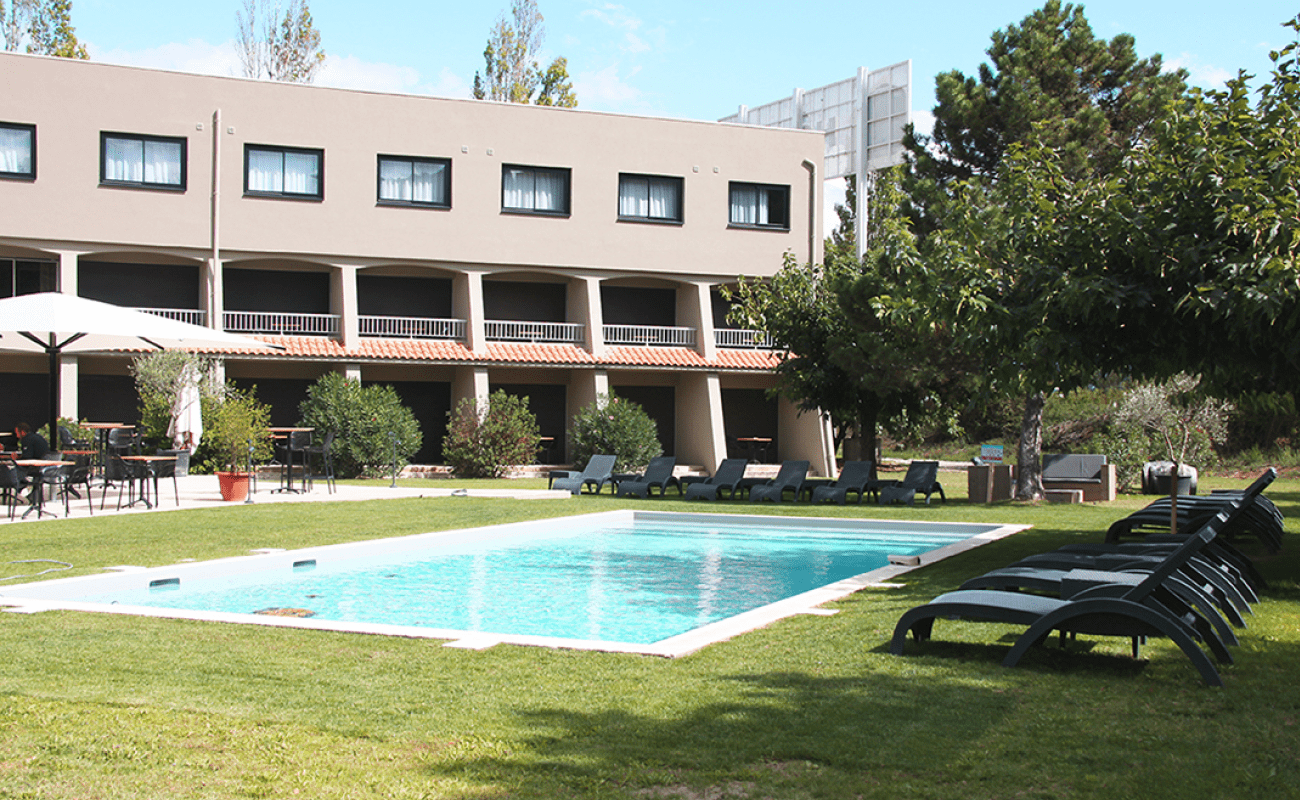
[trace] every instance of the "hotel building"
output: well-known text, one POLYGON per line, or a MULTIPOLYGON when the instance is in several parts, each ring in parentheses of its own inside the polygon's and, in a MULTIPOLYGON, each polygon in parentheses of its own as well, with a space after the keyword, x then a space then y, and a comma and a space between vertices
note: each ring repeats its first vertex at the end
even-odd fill
MULTIPOLYGON (((439 463, 447 413, 462 397, 482 397, 499 388, 527 397, 551 446, 542 457, 562 462, 570 415, 609 391, 641 404, 655 420, 666 453, 711 471, 727 455, 810 460, 821 475, 834 466, 826 420, 767 397, 777 353, 763 347, 760 335, 730 325, 719 288, 777 272, 787 252, 801 261, 821 260, 822 133, 211 77, 0 52, 5 89, 0 106, 0 296, 57 290, 254 336, 284 347, 274 354, 220 351, 226 377, 271 403, 274 424, 293 424, 309 384, 328 371, 394 387, 421 423, 425 441, 416 463, 439 463)), ((132 421, 138 414, 128 352, 63 357, 61 415, 92 420, 132 421)), ((0 352, 0 425, 46 419, 47 363, 43 357, 0 352)))

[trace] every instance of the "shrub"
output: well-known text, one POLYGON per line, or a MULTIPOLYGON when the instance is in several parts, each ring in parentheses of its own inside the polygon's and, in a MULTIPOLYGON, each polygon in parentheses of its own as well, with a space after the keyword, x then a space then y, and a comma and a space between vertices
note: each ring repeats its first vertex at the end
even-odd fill
POLYGON ((498 389, 489 397, 485 408, 480 411, 476 398, 464 398, 449 415, 448 429, 443 445, 444 458, 459 477, 503 477, 510 466, 534 463, 540 435, 537 419, 528 408, 526 397, 518 398, 498 389))
POLYGON ((1162 383, 1142 383, 1127 392, 1113 419, 1113 426, 1121 434, 1136 430, 1145 431, 1150 437, 1160 458, 1204 468, 1215 463, 1217 456, 1213 448, 1215 442, 1222 442, 1227 435, 1227 420, 1232 408, 1231 404, 1204 395, 1198 391, 1200 377, 1180 374, 1162 383))
POLYGON ((611 395, 603 395, 575 415, 570 434, 575 467, 582 469, 593 454, 614 454, 617 458, 615 471, 630 472, 645 467, 651 459, 662 455, 663 449, 658 439, 655 421, 637 404, 611 395))
POLYGON ((195 472, 242 471, 248 462, 250 446, 254 463, 270 459, 272 451, 269 432, 270 408, 256 399, 254 387, 247 392, 242 392, 228 384, 220 395, 202 399, 204 430, 200 445, 191 463, 197 464, 195 472))
POLYGON ((349 477, 364 474, 385 474, 392 468, 395 456, 399 470, 423 446, 422 435, 413 413, 403 405, 395 389, 386 385, 361 386, 359 381, 348 379, 337 373, 327 373, 308 388, 307 397, 300 406, 300 426, 314 428, 316 437, 322 437, 329 431, 336 431, 332 452, 336 473, 349 477))

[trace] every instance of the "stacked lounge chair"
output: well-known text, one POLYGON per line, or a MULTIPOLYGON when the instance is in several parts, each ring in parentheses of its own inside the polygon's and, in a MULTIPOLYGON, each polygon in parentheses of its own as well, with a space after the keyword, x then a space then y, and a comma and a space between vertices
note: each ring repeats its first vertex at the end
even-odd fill
POLYGON ((1054 552, 1025 558, 1016 564, 967 581, 962 587, 906 612, 896 626, 890 652, 902 654, 908 630, 919 642, 929 638, 935 617, 1023 623, 1029 626, 1002 663, 1013 667, 1028 648, 1056 629, 1062 633, 1125 636, 1132 639, 1135 658, 1144 637, 1158 634, 1172 639, 1194 664, 1208 685, 1223 685, 1217 671, 1197 642, 1201 642, 1221 663, 1232 663, 1227 647, 1238 642, 1231 626, 1241 627, 1262 583, 1250 563, 1225 541, 1226 532, 1241 524, 1277 471, 1269 469, 1245 491, 1223 495, 1215 516, 1173 542, 1167 537, 1150 537, 1143 543, 1071 545, 1054 552))
MULTIPOLYGON (((1222 535, 1230 540, 1244 535, 1254 535, 1273 553, 1280 552, 1284 527, 1282 515, 1273 502, 1256 491, 1239 519, 1222 535)), ((1252 490, 1247 488, 1246 492, 1218 492, 1207 495, 1179 495, 1177 499, 1177 529, 1180 534, 1190 534, 1214 517, 1230 500, 1241 497, 1252 490)), ((1106 542, 1118 542, 1124 537, 1162 530, 1168 531, 1171 517, 1171 499, 1164 497, 1112 524, 1107 533, 1106 542)), ((1258 480, 1265 480, 1265 487, 1277 474, 1271 469, 1272 477, 1267 473, 1258 480)))
POLYGON ((1224 685, 1215 666, 1196 642, 1204 641, 1221 662, 1232 663, 1230 654, 1210 623, 1194 611, 1182 614, 1167 607, 1158 594, 1172 575, 1216 536, 1222 520, 1218 518, 1183 543, 1148 574, 1125 582, 1115 582, 1115 576, 1129 574, 1077 569, 1065 585, 1062 598, 1007 591, 972 589, 949 592, 904 613, 897 624, 889 648, 894 655, 902 655, 909 630, 917 641, 929 640, 935 618, 956 618, 1016 624, 1027 626, 1003 661, 1003 666, 1016 666, 1029 648, 1042 641, 1054 630, 1060 630, 1063 639, 1067 633, 1126 637, 1132 640, 1135 657, 1141 641, 1147 636, 1163 636, 1173 640, 1192 662, 1208 686, 1224 685))

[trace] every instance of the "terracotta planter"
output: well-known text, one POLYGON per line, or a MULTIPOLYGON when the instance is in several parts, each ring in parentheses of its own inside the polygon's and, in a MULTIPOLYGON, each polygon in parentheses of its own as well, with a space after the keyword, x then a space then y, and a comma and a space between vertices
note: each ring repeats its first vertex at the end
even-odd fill
POLYGON ((244 472, 217 472, 221 496, 224 501, 244 501, 248 495, 250 473, 244 472))

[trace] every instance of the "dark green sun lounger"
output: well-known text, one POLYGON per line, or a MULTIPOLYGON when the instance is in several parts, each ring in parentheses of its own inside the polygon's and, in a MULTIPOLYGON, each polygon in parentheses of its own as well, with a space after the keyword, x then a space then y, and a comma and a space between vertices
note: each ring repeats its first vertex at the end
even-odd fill
POLYGON ((897 624, 889 648, 894 655, 902 655, 908 632, 919 642, 930 639, 935 618, 955 618, 1026 625, 1026 629, 1004 659, 1004 666, 1016 666, 1029 648, 1045 640, 1053 630, 1073 634, 1129 637, 1136 657, 1141 640, 1149 636, 1166 636, 1182 650, 1209 686, 1224 685, 1213 663, 1197 643, 1201 640, 1221 662, 1231 663, 1231 655, 1209 621, 1194 612, 1180 614, 1172 611, 1157 598, 1163 584, 1215 537, 1230 512, 1226 511, 1179 546, 1158 567, 1135 582, 1130 577, 1123 583, 1106 583, 1104 575, 1094 570, 1074 570, 1070 579, 1085 587, 1079 591, 1067 586, 1068 600, 1024 593, 977 589, 952 591, 904 613, 897 624))

